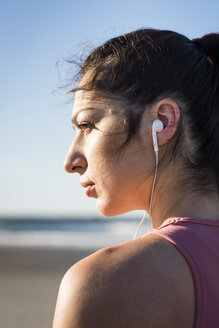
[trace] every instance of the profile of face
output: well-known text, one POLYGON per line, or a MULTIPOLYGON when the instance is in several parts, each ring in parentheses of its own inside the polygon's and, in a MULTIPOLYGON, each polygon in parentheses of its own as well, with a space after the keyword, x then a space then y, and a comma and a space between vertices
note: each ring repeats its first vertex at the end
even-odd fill
POLYGON ((149 131, 150 128, 143 116, 139 132, 140 138, 136 138, 129 143, 121 150, 121 146, 126 139, 125 120, 125 116, 121 104, 115 103, 105 100, 95 100, 90 92, 77 91, 75 97, 72 116, 73 125, 76 131, 76 135, 71 145, 64 163, 65 170, 70 173, 79 173, 81 177, 81 185, 86 188, 86 195, 95 198, 97 202, 97 208, 103 215, 108 216, 118 215, 127 212, 138 209, 145 209, 149 201, 149 197, 152 180, 154 172, 154 155, 152 147, 151 137, 149 131))

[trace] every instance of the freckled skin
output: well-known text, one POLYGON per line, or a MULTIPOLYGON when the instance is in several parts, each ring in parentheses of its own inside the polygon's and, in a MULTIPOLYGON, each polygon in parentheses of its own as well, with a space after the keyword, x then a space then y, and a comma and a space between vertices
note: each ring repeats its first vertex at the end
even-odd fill
POLYGON ((97 207, 102 214, 107 215, 115 215, 136 209, 136 208, 143 209, 148 201, 147 185, 151 183, 151 179, 154 164, 149 153, 153 150, 147 144, 151 143, 151 137, 146 130, 144 134, 148 133, 148 137, 145 142, 137 140, 133 141, 125 150, 116 151, 124 142, 126 138, 126 134, 124 126, 124 117, 118 105, 106 104, 92 100, 90 96, 83 96, 79 93, 76 97, 73 110, 73 116, 77 116, 77 125, 86 122, 94 122, 94 128, 90 129, 82 130, 76 127, 76 137, 69 151, 65 164, 67 171, 72 169, 72 162, 76 161, 86 162, 85 166, 81 175, 83 179, 92 180, 95 184, 95 192, 94 196, 97 200, 97 207), (81 112, 81 109, 90 107, 96 108, 92 110, 86 110, 81 112), (148 147, 149 151, 145 151, 148 147), (123 195, 122 199, 119 195, 123 195))

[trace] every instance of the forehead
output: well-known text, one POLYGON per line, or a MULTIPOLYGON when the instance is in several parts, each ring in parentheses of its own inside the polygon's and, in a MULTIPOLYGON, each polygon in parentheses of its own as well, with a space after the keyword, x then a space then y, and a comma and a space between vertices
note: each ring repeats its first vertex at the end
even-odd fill
MULTIPOLYGON (((99 102, 94 100, 94 96, 89 92, 78 90, 75 94, 73 109, 73 113, 76 114, 83 108, 90 106, 97 106, 98 103, 102 103, 99 101, 99 102)), ((104 104, 104 101, 101 102, 104 104)))
POLYGON ((93 92, 84 91, 78 90, 75 95, 73 108, 72 113, 72 118, 75 120, 80 113, 85 112, 85 113, 89 111, 90 114, 91 110, 93 114, 101 114, 101 116, 106 116, 114 114, 124 114, 124 110, 122 109, 122 105, 117 104, 109 99, 109 100, 104 98, 98 99, 95 96, 93 92))
MULTIPOLYGON (((75 116, 76 117, 82 109, 90 106, 91 107, 96 107, 94 106, 98 104, 95 104, 94 100, 95 96, 94 92, 90 91, 78 90, 75 94, 74 100, 73 111, 73 116, 75 116)), ((82 78, 79 85, 79 89, 81 87, 86 86, 86 84, 89 80, 92 74, 92 71, 89 71, 85 73, 85 74, 82 78)))
MULTIPOLYGON (((102 98, 98 97, 97 99, 97 96, 94 91, 90 91, 78 90, 75 94, 73 109, 72 114, 72 118, 76 119, 79 114, 87 109, 92 109, 92 113, 95 114, 99 114, 97 113, 102 112, 103 116, 107 116, 113 114, 124 114, 124 109, 122 105, 122 104, 117 101, 116 102, 111 99, 107 99, 103 97, 102 98)), ((92 71, 87 71, 82 78, 79 85, 79 88, 85 86, 86 86, 86 81, 87 83, 92 75, 92 71)))
POLYGON ((91 111, 92 109, 92 113, 97 113, 99 108, 102 111, 106 109, 106 103, 103 101, 95 101, 90 92, 87 92, 79 90, 80 91, 77 91, 75 95, 73 108, 72 113, 72 117, 73 121, 75 121, 79 114, 85 112, 91 111))

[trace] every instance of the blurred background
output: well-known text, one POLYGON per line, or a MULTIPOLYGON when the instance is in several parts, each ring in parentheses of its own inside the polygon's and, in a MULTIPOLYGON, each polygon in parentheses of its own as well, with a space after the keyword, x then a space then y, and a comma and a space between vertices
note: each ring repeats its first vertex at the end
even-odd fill
MULTIPOLYGON (((148 27, 173 30, 192 38, 200 37, 207 33, 219 31, 219 0, 172 1, 114 0, 106 2, 98 0, 91 1, 57 0, 50 1, 2 0, 0 4, 0 31, 1 57, 0 120, 1 125, 0 138, 0 275, 0 328, 25 327, 51 327, 59 284, 63 275, 72 264, 100 248, 132 239, 134 233, 143 213, 139 211, 112 218, 104 218, 97 212, 94 199, 87 198, 79 184, 79 176, 66 174, 63 169, 63 161, 74 136, 74 132, 71 126, 71 113, 73 102, 63 95, 64 91, 55 92, 63 77, 62 66, 57 65, 57 61, 62 63, 62 59, 83 52, 83 49, 91 49, 111 38, 136 29, 148 27)), ((71 68, 66 72, 66 66, 64 75, 71 76, 71 68)))

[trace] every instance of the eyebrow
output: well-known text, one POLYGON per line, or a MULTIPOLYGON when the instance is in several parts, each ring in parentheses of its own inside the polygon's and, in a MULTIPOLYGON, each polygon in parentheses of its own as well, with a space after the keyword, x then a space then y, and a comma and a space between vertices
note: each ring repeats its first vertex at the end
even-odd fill
POLYGON ((77 118, 80 113, 84 111, 95 110, 97 110, 97 108, 93 107, 86 107, 81 109, 77 112, 77 113, 73 115, 72 119, 72 123, 73 125, 77 125, 77 118))

